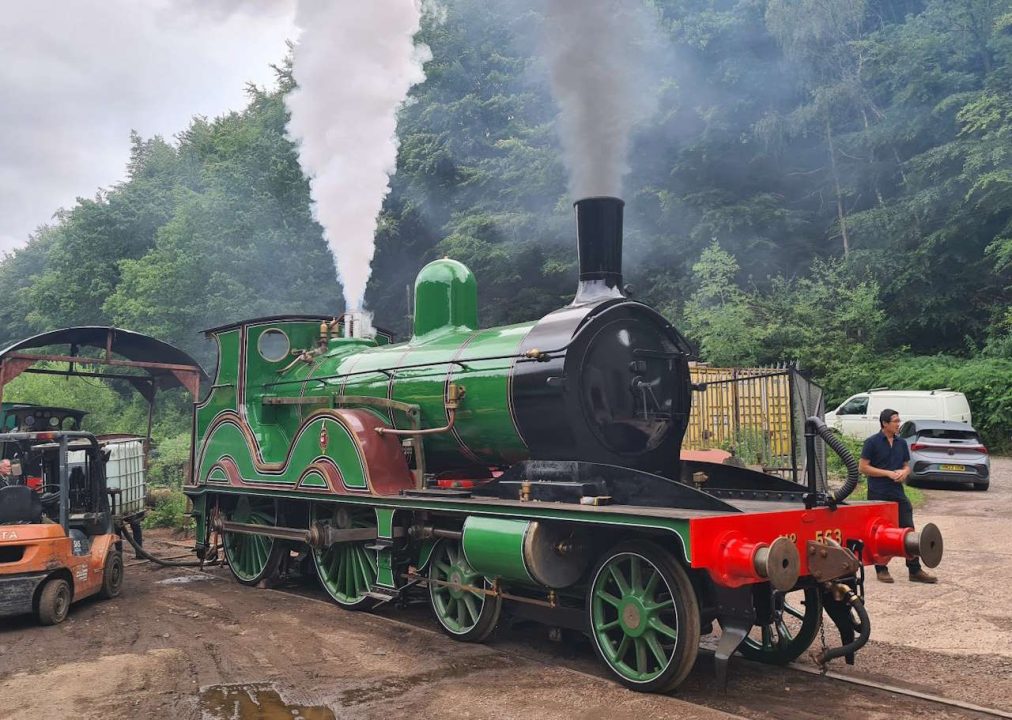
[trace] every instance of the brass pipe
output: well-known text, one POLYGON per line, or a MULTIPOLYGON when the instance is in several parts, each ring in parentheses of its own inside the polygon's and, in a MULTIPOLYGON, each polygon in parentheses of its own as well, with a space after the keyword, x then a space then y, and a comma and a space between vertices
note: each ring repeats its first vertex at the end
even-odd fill
POLYGON ((278 374, 283 374, 292 368, 300 362, 312 363, 316 356, 321 353, 321 348, 317 347, 312 350, 301 351, 289 364, 277 371, 278 374))
POLYGON ((381 427, 374 428, 379 435, 408 436, 420 436, 442 434, 452 430, 455 423, 455 409, 447 408, 447 412, 449 421, 447 425, 437 428, 432 428, 421 430, 403 430, 381 427))
POLYGON ((446 433, 453 429, 455 422, 456 411, 466 393, 465 387, 454 383, 450 383, 447 392, 447 397, 444 403, 444 407, 447 413, 448 421, 447 425, 438 428, 402 430, 382 427, 376 427, 376 432, 380 435, 407 436, 422 436, 446 433))

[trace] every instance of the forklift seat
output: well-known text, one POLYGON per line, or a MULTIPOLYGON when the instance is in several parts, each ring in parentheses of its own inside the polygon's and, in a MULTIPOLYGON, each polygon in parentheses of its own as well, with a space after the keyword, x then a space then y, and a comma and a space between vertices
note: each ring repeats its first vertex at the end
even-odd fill
POLYGON ((86 512, 84 513, 72 513, 68 515, 68 528, 79 530, 89 537, 111 533, 111 519, 108 512, 86 512))
POLYGON ((9 524, 36 524, 41 522, 42 514, 42 505, 39 495, 32 489, 25 485, 0 487, 0 525, 9 524))

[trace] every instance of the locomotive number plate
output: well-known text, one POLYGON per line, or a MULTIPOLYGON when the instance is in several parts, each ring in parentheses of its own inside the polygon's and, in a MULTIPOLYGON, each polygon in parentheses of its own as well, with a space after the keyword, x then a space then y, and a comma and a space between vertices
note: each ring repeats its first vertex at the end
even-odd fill
POLYGON ((815 542, 826 544, 831 541, 841 545, 843 544, 842 531, 838 527, 833 529, 817 530, 815 533, 815 542))
POLYGON ((961 472, 966 470, 965 465, 959 465, 943 464, 938 466, 941 471, 950 471, 961 472))

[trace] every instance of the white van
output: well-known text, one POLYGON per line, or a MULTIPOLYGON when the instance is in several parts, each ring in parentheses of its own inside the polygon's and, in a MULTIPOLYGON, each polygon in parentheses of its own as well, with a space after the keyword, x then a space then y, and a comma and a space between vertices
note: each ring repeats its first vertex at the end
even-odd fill
POLYGON ((847 436, 862 439, 880 431, 879 416, 882 410, 889 408, 896 410, 903 421, 918 419, 945 420, 971 423, 971 413, 965 394, 944 388, 930 391, 902 390, 890 390, 886 388, 878 388, 851 396, 833 411, 826 411, 825 424, 847 436))

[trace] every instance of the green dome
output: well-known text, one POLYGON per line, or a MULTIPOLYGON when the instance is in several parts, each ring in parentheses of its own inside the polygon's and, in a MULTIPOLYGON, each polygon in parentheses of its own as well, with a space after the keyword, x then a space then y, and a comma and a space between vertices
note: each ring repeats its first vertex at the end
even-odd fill
POLYGON ((477 288, 474 276, 463 263, 445 258, 431 262, 421 269, 415 282, 414 338, 421 337, 439 329, 477 330, 477 288))

